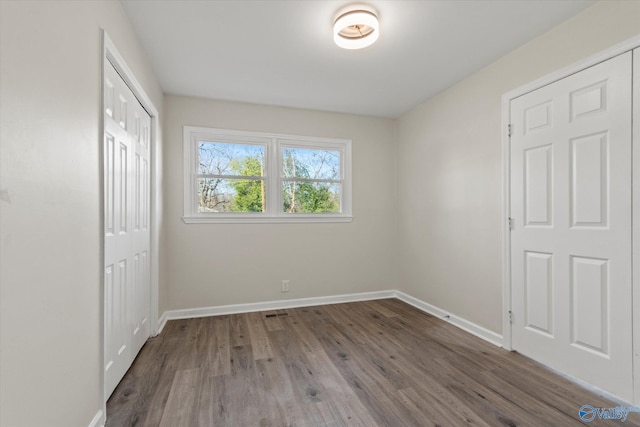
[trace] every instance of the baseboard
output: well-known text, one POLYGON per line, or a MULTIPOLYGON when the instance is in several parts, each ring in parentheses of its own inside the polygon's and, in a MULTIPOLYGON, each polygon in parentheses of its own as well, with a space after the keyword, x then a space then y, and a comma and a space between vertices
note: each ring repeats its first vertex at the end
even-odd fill
POLYGON ((390 298, 397 298, 427 313, 437 317, 459 328, 499 347, 503 347, 503 336, 458 316, 452 314, 442 309, 397 290, 387 290, 382 291, 296 299, 270 301, 253 303, 217 306, 165 311, 158 321, 158 335, 169 320, 184 319, 263 311, 341 303, 390 298))
POLYGON ((153 336, 156 336, 160 334, 165 326, 168 320, 167 311, 165 311, 161 316, 158 321, 158 328, 156 332, 153 336))
POLYGON ((418 299, 400 291, 395 291, 395 297, 423 311, 450 323, 459 328, 499 347, 503 347, 503 336, 458 316, 452 314, 446 311, 428 303, 418 299))
MULTIPOLYGON (((160 318, 158 333, 160 333, 168 320, 213 316, 261 311, 351 302, 390 298, 396 298, 426 313, 430 314, 467 332, 499 347, 503 347, 503 336, 440 308, 397 290, 382 291, 320 297, 263 302, 209 307, 190 309, 165 311, 160 318)), ((615 402, 629 405, 623 399, 555 369, 546 366, 544 367, 591 391, 615 402)), ((99 427, 104 425, 103 411, 99 411, 89 427, 99 427)))
POLYGON ((103 410, 99 410, 96 414, 91 422, 88 427, 104 427, 106 421, 104 418, 104 414, 103 410))
POLYGON ((631 407, 635 405, 614 394, 604 390, 585 381, 559 370, 553 368, 535 360, 536 359, 531 359, 536 363, 557 375, 562 377, 571 382, 594 394, 598 395, 617 404, 617 405, 631 407))
POLYGON ((389 298, 394 298, 397 293, 393 290, 381 291, 331 296, 315 297, 298 299, 280 300, 253 303, 229 305, 165 311, 159 320, 159 332, 163 329, 167 321, 171 320, 204 317, 243 313, 302 307, 371 300, 389 298))

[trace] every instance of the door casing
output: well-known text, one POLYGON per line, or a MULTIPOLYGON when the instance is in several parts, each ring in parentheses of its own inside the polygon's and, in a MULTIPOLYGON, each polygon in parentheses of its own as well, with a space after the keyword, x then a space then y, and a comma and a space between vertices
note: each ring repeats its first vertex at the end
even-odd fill
MULTIPOLYGON (((639 56, 640 36, 636 36, 589 57, 584 60, 549 74, 511 91, 502 96, 502 183, 503 190, 502 207, 502 225, 503 317, 503 347, 508 350, 513 350, 511 318, 512 302, 510 216, 510 191, 511 171, 510 155, 510 105, 512 100, 516 98, 626 52, 635 50, 633 61, 636 65, 640 62, 637 57, 639 56)), ((633 176, 632 189, 632 210, 633 238, 632 244, 634 256, 632 265, 633 277, 632 288, 633 298, 632 321, 640 319, 640 227, 636 227, 633 218, 640 218, 640 195, 635 195, 636 189, 640 189, 640 148, 633 149, 640 146, 640 126, 638 121, 634 121, 632 140, 633 160, 632 171, 633 176)), ((634 399, 632 403, 636 405, 640 404, 640 327, 635 327, 633 331, 634 399)), ((637 98, 640 91, 637 86, 639 82, 634 80, 634 93, 633 116, 637 115, 640 102, 637 98)), ((634 77, 638 74, 636 69, 634 77)))
MULTIPOLYGON (((161 197, 160 186, 161 166, 159 130, 159 114, 157 109, 146 93, 106 32, 102 30, 102 44, 101 93, 104 94, 104 80, 105 68, 111 63, 151 117, 151 125, 150 148, 151 152, 150 167, 150 284, 150 304, 149 323, 151 337, 158 334, 158 299, 159 267, 159 219, 161 214, 160 195, 161 197)), ((104 275, 101 274, 100 304, 101 324, 102 359, 100 365, 100 375, 103 392, 103 422, 106 415, 106 402, 108 397, 105 392, 104 371, 105 331, 104 294, 104 275)), ((100 209, 101 215, 100 230, 104 230, 104 154, 100 148, 100 180, 101 184, 100 199, 100 209)), ((103 113, 105 100, 102 98, 100 113, 100 139, 101 148, 105 127, 103 113)), ((104 271, 104 233, 101 231, 101 271, 104 271)))

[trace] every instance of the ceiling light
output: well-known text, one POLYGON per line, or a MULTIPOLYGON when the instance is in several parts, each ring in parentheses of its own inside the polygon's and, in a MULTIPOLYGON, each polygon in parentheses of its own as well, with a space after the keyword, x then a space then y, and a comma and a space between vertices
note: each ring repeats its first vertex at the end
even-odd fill
POLYGON ((334 42, 340 47, 347 49, 360 49, 368 46, 374 43, 379 37, 379 26, 378 19, 374 11, 366 9, 359 5, 343 9, 336 19, 333 27, 334 37, 334 42))

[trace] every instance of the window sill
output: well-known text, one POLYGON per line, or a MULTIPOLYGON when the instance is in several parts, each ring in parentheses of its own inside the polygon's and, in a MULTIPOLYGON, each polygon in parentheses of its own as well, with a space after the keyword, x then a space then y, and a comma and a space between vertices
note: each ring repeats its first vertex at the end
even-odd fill
POLYGON ((345 223, 352 222, 353 216, 337 215, 326 215, 286 216, 270 217, 254 215, 241 216, 222 216, 218 217, 204 216, 186 216, 182 218, 183 222, 187 224, 219 224, 224 223, 229 224, 252 223, 345 223))

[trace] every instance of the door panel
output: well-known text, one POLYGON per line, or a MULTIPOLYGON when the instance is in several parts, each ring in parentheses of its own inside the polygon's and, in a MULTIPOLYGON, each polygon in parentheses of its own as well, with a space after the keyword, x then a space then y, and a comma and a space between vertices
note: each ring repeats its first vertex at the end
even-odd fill
POLYGON ((110 395, 129 367, 149 335, 149 324, 148 319, 150 294, 148 254, 150 245, 149 222, 149 154, 150 118, 113 67, 108 63, 105 72, 105 95, 104 116, 105 126, 104 149, 104 199, 105 257, 104 295, 105 301, 105 386, 106 396, 110 395))
POLYGON ((525 324, 528 329, 552 336, 553 332, 553 280, 552 273, 553 269, 552 260, 552 254, 526 251, 525 272, 524 281, 526 302, 525 303, 525 324))
POLYGON ((525 170, 525 223, 530 226, 535 225, 552 225, 552 204, 551 193, 552 171, 552 158, 553 152, 550 145, 545 145, 525 150, 525 160, 524 164, 525 170))
POLYGON ((608 136, 606 132, 574 139, 570 142, 571 154, 571 206, 572 226, 607 227, 609 176, 608 170, 609 154, 608 136))
POLYGON ((545 364, 586 381, 630 401, 633 397, 631 271, 631 53, 626 53, 511 101, 511 213, 513 228, 511 233, 512 309, 513 315, 512 344, 514 349, 545 364))
POLYGON ((590 349, 604 355, 608 354, 609 329, 608 324, 609 260, 571 256, 571 342, 579 348, 590 349))

